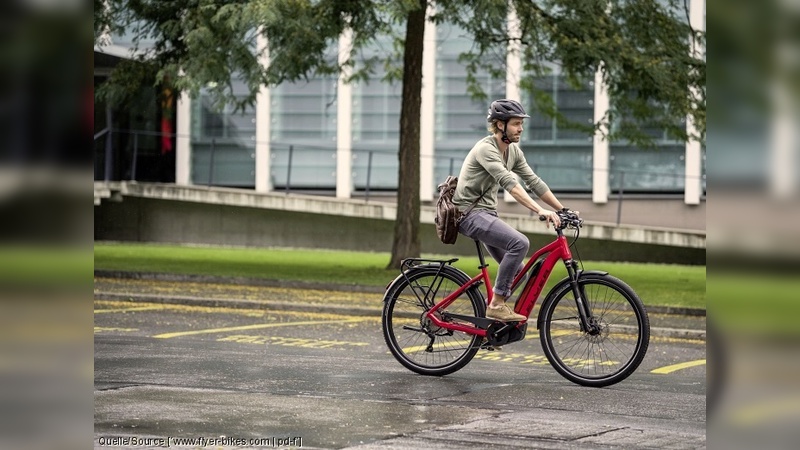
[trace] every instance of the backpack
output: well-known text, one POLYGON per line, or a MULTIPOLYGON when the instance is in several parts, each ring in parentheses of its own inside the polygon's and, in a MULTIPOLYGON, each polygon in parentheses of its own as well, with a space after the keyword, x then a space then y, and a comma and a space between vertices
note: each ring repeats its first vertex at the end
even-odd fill
POLYGON ((434 219, 437 234, 442 243, 447 244, 455 244, 458 234, 458 226, 460 221, 461 215, 458 209, 452 202, 453 195, 459 178, 449 175, 444 182, 438 185, 439 195, 436 205, 435 220, 434 219))
POLYGON ((438 185, 439 195, 436 205, 435 220, 434 219, 437 235, 443 244, 455 244, 458 234, 459 223, 464 216, 470 212, 480 199, 477 200, 462 214, 452 202, 452 200, 459 178, 449 175, 444 182, 438 185))

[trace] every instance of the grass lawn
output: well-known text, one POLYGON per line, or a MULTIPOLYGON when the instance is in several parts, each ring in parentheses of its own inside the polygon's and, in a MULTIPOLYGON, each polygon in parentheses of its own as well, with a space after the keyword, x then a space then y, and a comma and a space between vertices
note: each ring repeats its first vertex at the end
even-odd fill
MULTIPOLYGON (((103 243, 97 242, 94 248, 94 269, 127 271, 226 276, 320 282, 384 287, 400 273, 396 269, 386 269, 390 254, 303 249, 272 249, 176 246, 170 245, 103 243)), ((706 308, 706 266, 693 266, 621 263, 586 261, 584 269, 606 271, 629 284, 648 305, 706 308)), ((454 265, 471 275, 477 274, 478 257, 459 258, 454 265)), ((565 269, 558 266, 549 279, 549 287, 565 276, 565 269)), ((493 278, 498 265, 491 260, 489 269, 493 278)), ((448 259, 451 256, 423 255, 425 257, 448 259)))

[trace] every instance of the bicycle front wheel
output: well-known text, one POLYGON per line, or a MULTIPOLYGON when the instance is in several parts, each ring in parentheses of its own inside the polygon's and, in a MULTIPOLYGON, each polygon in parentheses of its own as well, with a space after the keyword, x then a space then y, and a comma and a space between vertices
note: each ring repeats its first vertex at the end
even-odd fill
MULTIPOLYGON (((439 328, 424 315, 431 307, 445 298, 468 281, 466 275, 456 269, 449 266, 442 267, 436 266, 419 266, 408 271, 405 278, 395 285, 386 295, 382 318, 382 327, 385 340, 393 356, 405 367, 419 374, 440 376, 452 373, 462 368, 472 359, 479 349, 482 337, 476 335, 439 328)), ((455 320, 447 318, 447 313, 479 317, 483 317, 485 309, 482 296, 471 288, 446 308, 439 311, 446 320, 455 320)), ((466 325, 470 323, 459 322, 466 325)))
POLYGON ((550 294, 543 304, 540 313, 540 339, 546 356, 552 365, 562 376, 575 383, 586 386, 601 387, 612 385, 625 379, 636 370, 642 361, 649 345, 650 328, 649 321, 644 305, 634 291, 622 281, 607 274, 583 274, 578 281, 581 296, 589 306, 597 331, 590 333, 582 328, 579 318, 577 305, 571 284, 567 282, 550 294))

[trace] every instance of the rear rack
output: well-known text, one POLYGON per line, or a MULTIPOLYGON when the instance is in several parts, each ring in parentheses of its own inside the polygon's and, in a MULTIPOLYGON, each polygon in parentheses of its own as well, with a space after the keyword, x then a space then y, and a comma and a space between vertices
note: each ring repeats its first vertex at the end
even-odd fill
POLYGON ((454 258, 447 260, 432 259, 418 258, 406 258, 401 261, 401 271, 404 272, 409 269, 416 266, 425 264, 438 263, 441 269, 445 265, 451 265, 458 260, 458 258, 454 258))
POLYGON ((442 281, 441 274, 445 266, 450 265, 459 259, 455 258, 447 260, 416 258, 408 258, 401 261, 401 270, 402 274, 409 286, 411 286, 421 304, 428 310, 434 306, 432 297, 438 289, 442 281), (434 277, 434 282, 429 286, 420 286, 417 282, 416 286, 421 290, 413 289, 414 283, 409 279, 408 272, 415 267, 425 264, 435 265, 438 264, 438 268, 434 277))

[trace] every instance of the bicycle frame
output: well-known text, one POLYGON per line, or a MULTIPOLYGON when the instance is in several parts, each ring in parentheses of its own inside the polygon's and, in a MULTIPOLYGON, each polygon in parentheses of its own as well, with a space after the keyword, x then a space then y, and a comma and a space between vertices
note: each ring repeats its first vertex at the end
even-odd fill
MULTIPOLYGON (((528 317, 533 310, 538 299, 552 271, 559 260, 564 262, 572 284, 579 311, 580 320, 586 330, 590 329, 588 322, 589 312, 578 290, 576 264, 572 259, 572 255, 566 238, 561 230, 557 229, 557 238, 534 253, 514 280, 512 284, 512 295, 527 276, 529 272, 532 272, 517 301, 514 310, 518 313, 528 317)), ((491 303, 494 295, 489 274, 480 242, 475 240, 480 261, 480 273, 432 307, 426 314, 427 318, 437 326, 446 329, 486 337, 487 333, 486 328, 478 327, 445 321, 440 319, 438 311, 447 307, 468 290, 476 287, 481 283, 486 285, 487 303, 491 303)), ((519 326, 527 322, 520 322, 519 326)))

